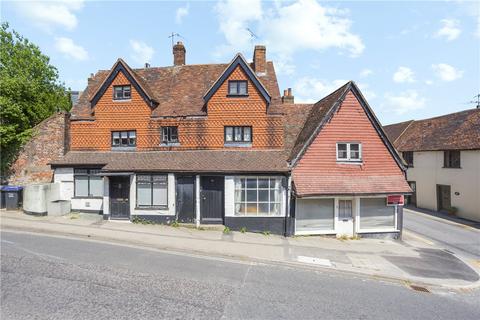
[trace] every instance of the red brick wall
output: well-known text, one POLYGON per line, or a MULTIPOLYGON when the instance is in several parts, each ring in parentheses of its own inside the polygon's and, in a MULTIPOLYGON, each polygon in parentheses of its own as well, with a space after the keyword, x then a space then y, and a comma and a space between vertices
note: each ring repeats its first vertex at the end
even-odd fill
POLYGON ((111 149, 111 131, 124 130, 137 130, 137 150, 161 150, 167 147, 160 147, 160 126, 178 126, 180 147, 168 147, 174 149, 215 149, 224 148, 224 126, 231 125, 245 125, 252 126, 253 136, 252 148, 259 149, 283 148, 283 117, 267 115, 266 111, 267 106, 262 96, 249 80, 248 89, 249 96, 245 98, 237 98, 227 97, 228 80, 247 80, 247 76, 239 66, 230 76, 212 97, 208 104, 208 116, 204 117, 188 118, 150 119, 151 109, 132 85, 132 97, 130 101, 113 101, 113 85, 124 85, 129 83, 126 77, 121 73, 115 78, 111 85, 97 103, 95 107, 95 121, 71 121, 71 150, 102 150, 106 151, 111 149))
POLYGON ((350 92, 346 97, 338 111, 333 117, 330 122, 325 125, 298 163, 293 172, 295 176, 303 175, 307 176, 313 173, 323 173, 327 175, 377 176, 382 176, 403 175, 403 173, 390 153, 371 123, 356 97, 350 92), (337 163, 336 158, 336 142, 360 142, 362 145, 362 153, 363 165, 345 164, 337 163))
POLYGON ((68 122, 67 115, 62 112, 53 115, 36 126, 33 131, 33 135, 31 139, 21 150, 16 160, 11 167, 12 173, 8 179, 9 184, 14 185, 26 185, 38 183, 52 182, 53 172, 48 164, 64 155, 65 149, 65 134, 66 130, 65 126, 68 122))

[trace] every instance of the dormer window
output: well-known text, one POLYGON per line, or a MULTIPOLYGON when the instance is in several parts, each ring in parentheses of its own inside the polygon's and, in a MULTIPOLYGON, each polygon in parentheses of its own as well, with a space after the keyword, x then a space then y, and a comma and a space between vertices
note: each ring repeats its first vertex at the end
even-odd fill
POLYGON ((346 162, 361 162, 362 160, 362 153, 361 144, 359 143, 337 143, 337 161, 346 162))
POLYGON ((245 80, 236 80, 234 81, 229 81, 228 84, 228 95, 231 96, 248 96, 248 90, 247 81, 245 80))
POLYGON ((115 86, 113 87, 114 91, 114 100, 126 100, 131 99, 131 86, 129 85, 121 85, 119 86, 115 86))

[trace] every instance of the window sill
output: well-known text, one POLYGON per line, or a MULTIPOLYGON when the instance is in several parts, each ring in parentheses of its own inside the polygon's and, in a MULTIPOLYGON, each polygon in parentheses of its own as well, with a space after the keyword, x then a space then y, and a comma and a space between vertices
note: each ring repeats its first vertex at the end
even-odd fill
POLYGON ((180 143, 178 142, 173 142, 169 143, 162 143, 161 142, 160 147, 175 147, 180 146, 180 143))
POLYGON ((444 167, 446 166, 442 167, 442 169, 462 169, 462 167, 444 167))
POLYGON ((103 196, 75 196, 70 199, 103 199, 103 196))
POLYGON ((111 149, 113 151, 136 151, 136 146, 134 147, 116 147, 112 146, 111 149))
POLYGON ((147 210, 151 211, 160 210, 167 210, 169 209, 168 206, 154 207, 137 207, 139 206, 135 207, 135 210, 147 210))
POLYGON ((132 101, 131 97, 130 99, 112 99, 113 102, 130 102, 132 101))
POLYGON ((346 164, 359 165, 363 165, 363 161, 360 160, 360 161, 343 160, 338 160, 337 158, 337 164, 346 164))
POLYGON ((247 94, 227 94, 227 97, 232 98, 245 98, 250 96, 247 94))
POLYGON ((224 147, 236 147, 245 148, 252 147, 252 143, 250 142, 227 142, 229 143, 224 143, 224 147))

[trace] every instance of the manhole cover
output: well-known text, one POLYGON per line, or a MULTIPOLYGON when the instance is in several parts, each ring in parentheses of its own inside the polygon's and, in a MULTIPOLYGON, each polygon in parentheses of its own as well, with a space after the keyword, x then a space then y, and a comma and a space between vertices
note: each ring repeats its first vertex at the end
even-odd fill
POLYGON ((410 288, 416 291, 427 293, 431 292, 426 288, 421 286, 414 285, 410 285, 410 288))

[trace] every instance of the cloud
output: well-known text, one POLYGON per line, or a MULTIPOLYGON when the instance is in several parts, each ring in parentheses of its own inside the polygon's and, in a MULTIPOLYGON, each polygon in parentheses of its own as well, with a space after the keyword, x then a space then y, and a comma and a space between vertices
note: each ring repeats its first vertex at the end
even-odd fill
POLYGON ((452 66, 444 63, 440 63, 438 64, 434 64, 433 63, 432 68, 437 77, 444 81, 453 81, 462 77, 464 72, 461 70, 459 70, 452 66))
POLYGON ((189 3, 187 3, 184 7, 180 7, 176 10, 176 14, 175 21, 177 24, 181 24, 183 22, 183 18, 187 16, 188 16, 189 12, 189 3))
POLYGON ((89 58, 88 53, 82 46, 75 44, 73 40, 69 38, 63 37, 58 37, 56 38, 55 39, 55 47, 58 51, 62 53, 67 57, 72 58, 76 60, 83 61, 88 59, 89 58))
POLYGON ((295 96, 296 102, 311 103, 316 102, 327 95, 331 93, 349 81, 339 79, 331 81, 327 81, 327 80, 309 77, 302 77, 295 82, 293 86, 293 92, 295 96))
POLYGON ((370 69, 363 69, 360 73, 360 77, 363 77, 364 78, 369 76, 373 74, 373 71, 370 69))
POLYGON ((426 99, 422 97, 414 90, 408 90, 396 95, 389 93, 385 93, 385 100, 388 109, 393 110, 397 115, 401 115, 411 111, 421 109, 425 107, 426 99))
POLYGON ((435 34, 436 37, 444 38, 448 41, 456 40, 461 33, 461 29, 459 27, 459 21, 454 19, 442 19, 441 22, 442 26, 435 34))
POLYGON ((393 81, 399 83, 412 83, 415 81, 414 77, 414 73, 410 68, 402 66, 400 66, 394 74, 393 77, 393 81))
POLYGON ((68 30, 74 30, 78 23, 78 20, 75 13, 83 8, 83 0, 58 1, 46 2, 38 0, 29 2, 21 1, 16 3, 17 8, 21 14, 27 17, 31 22, 44 29, 50 31, 56 27, 62 27, 68 30))
POLYGON ((348 16, 348 11, 321 5, 315 0, 299 0, 292 2, 275 1, 268 9, 263 10, 261 0, 221 0, 216 4, 215 9, 219 22, 219 30, 225 38, 226 43, 217 49, 217 55, 221 56, 250 49, 252 45, 252 40, 266 44, 269 51, 275 57, 279 55, 290 58, 295 52, 307 50, 321 51, 333 48, 339 49, 341 53, 346 53, 353 57, 360 55, 365 47, 362 39, 351 31, 352 22, 348 16), (253 31, 257 36, 253 38, 247 28, 253 31))
POLYGON ((152 58, 154 54, 154 49, 148 45, 144 42, 132 39, 131 41, 130 39, 130 45, 133 52, 131 56, 134 61, 139 64, 143 64, 147 62, 151 62, 152 58))

